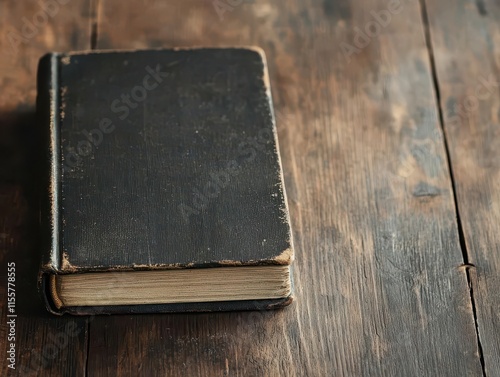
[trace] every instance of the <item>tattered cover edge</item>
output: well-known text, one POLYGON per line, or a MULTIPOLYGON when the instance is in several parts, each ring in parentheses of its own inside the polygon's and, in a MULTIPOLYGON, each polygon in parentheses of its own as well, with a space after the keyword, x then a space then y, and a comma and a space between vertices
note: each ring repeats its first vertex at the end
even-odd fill
MULTIPOLYGON (((263 64, 263 79, 266 90, 271 117, 277 161, 280 169, 280 179, 285 211, 284 213, 288 227, 289 247, 287 250, 283 251, 279 257, 285 257, 287 265, 291 265, 295 258, 295 251, 293 235, 287 193, 285 183, 282 160, 281 159, 281 154, 277 129, 277 125, 272 96, 267 59, 265 52, 262 48, 256 46, 252 46, 248 48, 260 54, 263 64)), ((292 294, 293 292, 293 285, 292 287, 292 294)))

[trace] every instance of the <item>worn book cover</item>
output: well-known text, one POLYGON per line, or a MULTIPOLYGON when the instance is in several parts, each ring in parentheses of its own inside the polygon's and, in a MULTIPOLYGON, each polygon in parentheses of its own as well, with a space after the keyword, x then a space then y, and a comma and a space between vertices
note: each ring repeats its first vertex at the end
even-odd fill
POLYGON ((45 172, 43 186, 41 220, 44 241, 40 286, 50 312, 73 314, 236 310, 276 308, 291 303, 290 265, 293 259, 293 246, 269 84, 264 54, 258 48, 199 48, 119 52, 52 53, 43 57, 39 64, 37 109, 40 125, 45 131, 45 172))

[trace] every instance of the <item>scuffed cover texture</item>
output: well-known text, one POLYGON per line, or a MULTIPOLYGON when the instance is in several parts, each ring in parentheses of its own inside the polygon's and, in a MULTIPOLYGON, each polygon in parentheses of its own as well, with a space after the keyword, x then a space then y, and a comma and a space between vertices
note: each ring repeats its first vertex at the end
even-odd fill
POLYGON ((79 54, 61 57, 60 79, 61 93, 61 133, 63 174, 61 181, 61 272, 119 269, 139 269, 249 264, 289 264, 291 256, 290 232, 264 63, 260 52, 248 49, 196 49, 79 54), (101 126, 106 132, 93 132, 101 126))

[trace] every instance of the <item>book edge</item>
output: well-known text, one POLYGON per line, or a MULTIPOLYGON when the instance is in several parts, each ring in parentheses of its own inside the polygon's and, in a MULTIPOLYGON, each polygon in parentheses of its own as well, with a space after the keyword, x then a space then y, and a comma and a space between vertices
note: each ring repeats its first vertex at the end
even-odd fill
POLYGON ((295 249, 294 245, 290 214, 284 176, 283 167, 280 150, 276 118, 271 89, 267 59, 266 55, 263 49, 259 47, 253 47, 254 51, 260 55, 263 65, 263 80, 266 91, 271 117, 274 139, 276 156, 279 167, 279 176, 284 204, 284 215, 288 227, 289 248, 285 249, 281 254, 272 259, 282 264, 291 264, 295 257, 295 249))
POLYGON ((255 45, 251 45, 211 46, 198 45, 196 46, 183 46, 150 48, 138 49, 107 49, 85 50, 73 51, 57 53, 62 57, 63 64, 69 64, 71 61, 71 57, 83 56, 95 54, 96 55, 100 54, 131 53, 139 52, 172 51, 180 51, 203 50, 219 50, 236 49, 256 52, 265 58, 264 50, 260 47, 255 45))
POLYGON ((182 303, 158 304, 132 305, 96 306, 66 307, 57 303, 52 294, 52 289, 50 280, 54 278, 56 274, 48 273, 44 273, 41 282, 41 289, 43 293, 43 299, 46 307, 49 312, 55 315, 60 316, 67 314, 78 316, 89 315, 133 314, 154 314, 187 312, 185 313, 208 312, 241 311, 247 311, 256 310, 263 311, 279 309, 289 305, 295 300, 292 273, 290 273, 291 287, 290 295, 286 297, 272 299, 254 300, 228 301, 204 302, 182 303))

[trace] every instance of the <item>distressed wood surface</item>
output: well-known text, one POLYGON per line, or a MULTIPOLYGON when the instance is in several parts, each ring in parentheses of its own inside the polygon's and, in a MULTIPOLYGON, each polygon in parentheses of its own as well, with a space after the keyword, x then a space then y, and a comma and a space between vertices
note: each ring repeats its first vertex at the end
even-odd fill
POLYGON ((477 315, 478 331, 484 359, 484 368, 487 376, 500 376, 500 287, 500 113, 500 3, 488 0, 475 2, 458 0, 445 3, 432 1, 427 2, 430 25, 430 31, 435 61, 445 128, 451 159, 451 164, 468 261, 472 265, 469 272, 477 315))
POLYGON ((380 35, 365 41, 366 47, 355 48, 356 28, 366 29, 375 17, 370 11, 387 11, 387 2, 279 1, 271 3, 257 2, 227 8, 221 19, 211 2, 190 1, 175 4, 151 1, 124 8, 119 1, 103 0, 99 16, 97 48, 137 48, 203 45, 259 45, 267 52, 287 188, 298 257, 294 265, 296 300, 287 310, 269 312, 182 315, 99 317, 91 324, 88 367, 93 376, 126 375, 138 369, 140 375, 246 376, 409 375, 482 375, 469 290, 460 246, 452 188, 440 126, 419 2, 405 2, 380 31, 380 35), (345 52, 349 48, 355 51, 348 62, 345 52))
MULTIPOLYGON (((116 0, 74 1, 64 5, 14 53, 7 32, 21 29, 24 17, 31 19, 39 8, 38 3, 0 2, 0 81, 2 88, 0 99, 0 239, 1 279, 6 282, 7 263, 14 260, 18 269, 17 369, 13 374, 2 359, 0 375, 30 376, 155 376, 356 376, 365 375, 498 376, 499 363, 498 246, 498 132, 499 87, 488 96, 481 90, 477 109, 456 115, 455 104, 469 106, 480 76, 498 78, 499 6, 491 0, 440 2, 402 1, 398 8, 383 0, 361 1, 233 1, 189 0, 175 3, 147 0, 125 4, 116 0), (54 318, 45 312, 35 292, 38 259, 36 213, 36 131, 34 127, 35 71, 37 60, 45 51, 96 48, 136 48, 215 45, 261 45, 267 54, 296 249, 295 276, 296 303, 281 311, 261 312, 54 318), (447 144, 442 135, 429 56, 434 57, 447 144), (424 29, 428 16, 433 53, 429 54, 424 29), (456 188, 460 221, 456 217, 453 184, 456 188), (476 312, 481 346, 479 350, 474 318, 476 312), (454 181, 448 168, 447 145, 454 181), (55 356, 41 360, 44 351, 55 356)), ((1 285, 0 353, 6 355, 6 287, 1 285)))
POLYGON ((90 31, 90 6, 88 1, 73 0, 70 5, 61 5, 42 12, 40 4, 36 2, 1 1, 0 6, 0 126, 0 277, 0 312, 1 316, 0 331, 0 376, 82 376, 85 372, 87 344, 87 318, 58 318, 47 313, 37 293, 36 282, 40 259, 37 204, 39 194, 37 190, 38 158, 37 154, 40 147, 38 140, 39 131, 35 119, 36 71, 39 57, 48 51, 88 48, 90 31), (10 262, 15 262, 16 268, 16 370, 8 369, 7 352, 11 346, 7 338, 9 331, 7 313, 7 269, 10 262), (38 25, 27 26, 35 21, 38 25))

